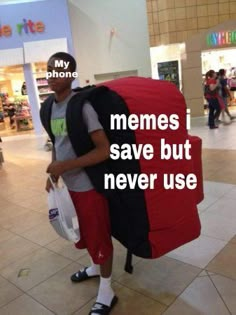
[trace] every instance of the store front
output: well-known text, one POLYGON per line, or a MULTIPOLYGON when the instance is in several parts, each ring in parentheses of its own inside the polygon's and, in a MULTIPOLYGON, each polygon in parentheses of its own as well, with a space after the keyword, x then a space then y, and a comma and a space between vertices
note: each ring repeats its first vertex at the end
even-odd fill
MULTIPOLYGON (((29 102, 28 93, 24 75, 23 65, 18 65, 16 66, 9 66, 0 68, 0 135, 4 136, 22 134, 22 132, 26 132, 30 131, 34 129, 32 118, 31 110, 31 106, 29 102)), ((50 94, 52 93, 48 87, 47 82, 44 78, 46 70, 46 63, 40 62, 42 63, 33 63, 33 71, 36 82, 38 89, 38 94, 40 103, 50 94)))
POLYGON ((230 102, 229 100, 229 105, 236 105, 236 62, 235 58, 236 54, 236 47, 235 49, 229 48, 225 49, 221 49, 206 51, 202 52, 201 56, 202 60, 202 66, 203 80, 205 77, 205 73, 210 70, 208 69, 214 69, 217 73, 220 69, 224 69, 226 70, 226 74, 229 90, 230 88, 232 100, 230 102))
MULTIPOLYGON (((228 81, 229 85, 233 82, 235 74, 234 68, 236 67, 235 55, 236 51, 236 36, 235 28, 236 24, 235 20, 231 20, 216 26, 201 34, 197 34, 186 42, 185 52, 182 57, 183 89, 187 104, 191 109, 192 116, 201 116, 204 114, 203 97, 203 82, 206 72, 211 69, 215 70, 217 72, 222 68, 227 70, 227 75, 230 80, 228 81)), ((232 87, 232 95, 234 98, 234 92, 232 87)), ((232 104, 234 104, 234 99, 232 104)))
POLYGON ((73 54, 72 39, 68 13, 67 0, 51 0, 28 3, 11 4, 0 5, 0 113, 0 136, 15 135, 27 132, 38 134, 42 134, 42 128, 39 116, 39 109, 42 102, 53 92, 49 89, 46 77, 46 63, 49 57, 54 53, 58 51, 65 51, 73 54), (56 7, 57 15, 53 14, 56 7))
POLYGON ((20 66, 12 66, 4 67, 0 68, 0 117, 1 121, 0 126, 1 135, 10 135, 15 134, 20 131, 27 131, 33 129, 32 118, 29 104, 27 95, 27 91, 24 80, 23 66, 19 65, 20 66))
POLYGON ((204 115, 203 81, 206 72, 211 69, 215 70, 216 72, 223 68, 227 70, 227 75, 229 78, 229 85, 232 84, 231 91, 234 98, 232 104, 235 103, 234 89, 236 89, 236 62, 235 58, 236 52, 236 23, 234 19, 221 24, 200 34, 193 36, 184 43, 170 45, 151 48, 152 76, 154 78, 162 79, 158 70, 158 63, 163 62, 167 63, 174 60, 178 61, 180 89, 183 93, 185 97, 187 106, 191 109, 191 115, 196 117, 204 115))

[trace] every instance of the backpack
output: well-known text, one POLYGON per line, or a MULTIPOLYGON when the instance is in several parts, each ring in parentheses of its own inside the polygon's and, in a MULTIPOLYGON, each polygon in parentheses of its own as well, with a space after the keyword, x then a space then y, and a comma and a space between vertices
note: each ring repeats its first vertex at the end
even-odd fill
MULTIPOLYGON (((85 168, 85 169, 96 190, 105 195, 109 201, 112 235, 128 249, 125 271, 132 272, 131 260, 132 254, 145 258, 157 258, 194 239, 200 235, 200 222, 196 205, 203 200, 203 185, 201 155, 201 138, 190 136, 185 128, 186 114, 186 104, 183 96, 173 83, 138 77, 129 77, 110 81, 91 88, 83 89, 68 102, 66 115, 68 134, 75 152, 79 156, 91 150, 93 146, 82 117, 82 108, 85 102, 89 101, 97 113, 100 121, 111 144, 123 144, 136 145, 150 143, 158 153, 160 149, 160 141, 164 138, 166 142, 179 144, 189 140, 191 145, 191 160, 176 160, 172 157, 168 160, 160 160, 157 155, 151 160, 146 159, 142 156, 138 159, 110 159, 98 165, 85 168), (146 114, 159 116, 164 114, 168 117, 174 113, 179 116, 180 127, 174 131, 156 128, 156 130, 139 129, 134 130, 130 128, 122 129, 111 129, 110 120, 112 114, 119 114, 128 119, 132 113, 138 116, 146 114), (133 189, 126 188, 122 189, 104 189, 104 175, 110 173, 116 177, 122 173, 125 179, 136 175, 158 173, 158 179, 154 189, 141 189, 136 183, 133 189), (164 190, 162 181, 163 175, 170 172, 174 175, 181 173, 186 174, 193 173, 197 175, 198 184, 195 190, 185 188, 181 190, 175 189, 164 190)), ((53 137, 50 127, 50 116, 53 99, 51 97, 42 104, 40 114, 42 122, 53 142, 53 137)))

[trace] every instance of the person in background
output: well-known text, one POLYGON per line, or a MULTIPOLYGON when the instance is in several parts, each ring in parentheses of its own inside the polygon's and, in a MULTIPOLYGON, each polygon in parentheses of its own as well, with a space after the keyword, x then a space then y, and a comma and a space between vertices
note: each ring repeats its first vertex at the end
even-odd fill
POLYGON ((228 107, 228 98, 229 98, 231 102, 232 99, 231 94, 227 84, 226 72, 224 69, 220 69, 219 72, 219 79, 220 87, 219 94, 223 100, 225 108, 224 109, 222 112, 222 115, 224 115, 224 111, 230 119, 233 120, 234 118, 230 113, 228 107))
POLYGON ((7 110, 10 123, 10 128, 13 129, 15 128, 15 111, 16 113, 15 107, 13 103, 11 103, 8 105, 8 109, 7 110))
POLYGON ((216 120, 219 116, 221 112, 220 104, 218 99, 219 97, 219 87, 220 89, 219 80, 215 78, 217 78, 217 74, 214 70, 210 70, 206 73, 205 86, 205 90, 204 95, 209 105, 209 109, 208 124, 210 129, 214 129, 219 127, 216 124, 216 120))
MULTIPOLYGON (((4 163, 3 151, 2 153, 2 149, 0 146, 0 166, 1 168, 3 161, 4 163)), ((1 136, 0 138, 0 144, 2 141, 1 136)))
MULTIPOLYGON (((61 175, 71 195, 77 213, 80 229, 81 238, 79 242, 75 244, 78 249, 86 248, 90 256, 91 265, 90 266, 78 271, 71 276, 72 282, 81 282, 94 277, 100 277, 100 283, 96 301, 88 315, 108 315, 118 299, 115 295, 111 285, 111 279, 113 255, 113 247, 111 237, 111 232, 108 202, 106 198, 95 190, 93 185, 84 168, 101 163, 109 158, 110 152, 110 144, 99 120, 97 114, 90 103, 86 102, 83 107, 82 115, 87 128, 87 131, 94 146, 92 150, 79 157, 75 154, 67 126, 70 122, 66 119, 67 107, 68 104, 75 94, 72 90, 71 85, 74 77, 50 77, 48 81, 51 90, 55 92, 55 96, 52 106, 50 121, 51 130, 55 140, 53 140, 52 161, 47 168, 47 172, 57 181, 61 175)), ((70 55, 63 52, 59 52, 50 57, 48 63, 48 72, 63 72, 68 71, 72 73, 76 71, 76 60, 70 55), (69 63, 69 67, 67 69, 56 67, 56 61, 63 61, 69 63)), ((48 192, 52 188, 50 180, 47 180, 46 189, 48 192)), ((78 133, 78 142, 81 136, 78 133)))
POLYGON ((23 82, 21 89, 21 94, 23 95, 27 95, 27 91, 26 82, 23 82))

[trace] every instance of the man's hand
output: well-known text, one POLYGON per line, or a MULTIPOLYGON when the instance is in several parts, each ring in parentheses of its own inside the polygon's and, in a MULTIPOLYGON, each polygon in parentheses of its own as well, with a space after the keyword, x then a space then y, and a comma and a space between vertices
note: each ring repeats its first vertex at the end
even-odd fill
POLYGON ((57 178, 62 175, 62 174, 68 170, 67 168, 67 164, 66 161, 53 161, 47 168, 46 172, 57 178))
MULTIPOLYGON (((46 187, 45 188, 48 193, 49 193, 50 189, 54 189, 53 188, 50 178, 48 176, 46 183, 46 187)), ((56 184, 59 178, 60 177, 52 176, 51 177, 53 182, 56 184)))
POLYGON ((46 171, 46 172, 53 176, 57 177, 57 178, 67 171, 70 171, 76 169, 79 171, 84 168, 90 166, 95 165, 104 161, 110 157, 110 145, 105 133, 103 130, 97 130, 89 134, 94 144, 95 148, 81 156, 74 159, 63 161, 59 161, 55 160, 50 163, 46 171))

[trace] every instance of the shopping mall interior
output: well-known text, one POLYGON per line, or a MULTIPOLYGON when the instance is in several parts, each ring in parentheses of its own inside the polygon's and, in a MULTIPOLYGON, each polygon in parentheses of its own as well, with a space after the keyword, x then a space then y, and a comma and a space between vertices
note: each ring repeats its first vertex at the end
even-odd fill
POLYGON ((40 19, 45 22, 47 32, 43 34, 24 34, 19 38, 19 34, 4 38, 0 23, 0 242, 0 315, 88 315, 96 299, 99 282, 96 278, 80 283, 74 283, 69 279, 73 273, 90 264, 89 256, 86 250, 77 250, 73 243, 60 237, 53 229, 48 218, 48 202, 45 187, 48 174, 46 172, 52 153, 48 144, 48 137, 39 122, 39 109, 43 101, 52 93, 46 79, 46 60, 53 52, 53 46, 74 54, 80 65, 78 71, 81 85, 95 84, 125 76, 136 75, 171 81, 177 85, 186 100, 186 104, 192 111, 190 135, 201 137, 204 198, 197 206, 202 231, 198 238, 156 259, 133 258, 133 275, 123 271, 127 251, 117 240, 113 239, 114 251, 112 285, 119 300, 110 315, 236 315, 236 208, 236 85, 235 42, 217 47, 199 47, 195 36, 200 36, 203 41, 206 35, 222 30, 235 33, 236 10, 236 1, 179 0, 169 1, 161 0, 133 1, 111 1, 109 5, 103 0, 97 6, 94 1, 87 2, 80 0, 54 0, 14 1, 0 0, 0 21, 6 24, 2 18, 1 12, 5 12, 10 25, 17 24, 10 12, 14 12, 14 18, 18 20, 25 18, 40 19), (222 113, 216 129, 212 130, 208 127, 208 104, 203 95, 203 85, 206 73, 210 68, 217 71, 223 67, 226 71, 228 88, 231 96, 228 100, 228 108, 233 119, 222 113), (56 16, 52 24, 51 14, 56 10, 68 15, 70 25, 56 16), (81 29, 77 28, 80 17, 81 29), (193 17, 198 20, 192 24, 193 17), (105 7, 108 14, 104 16, 105 7), (18 10, 18 5, 24 6, 18 10))

